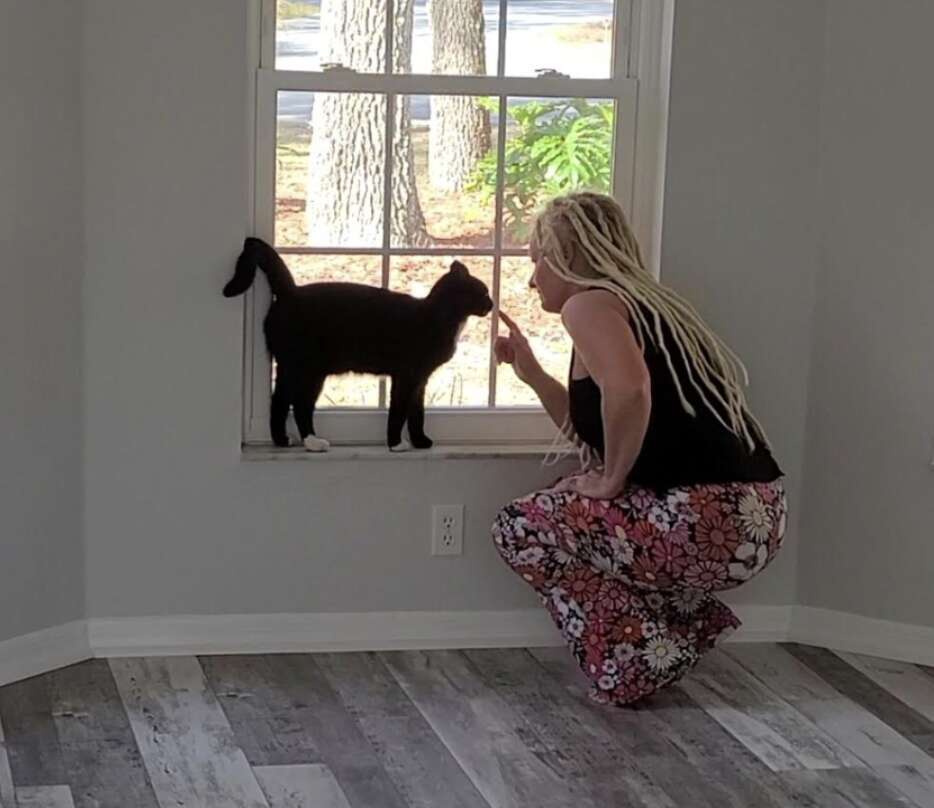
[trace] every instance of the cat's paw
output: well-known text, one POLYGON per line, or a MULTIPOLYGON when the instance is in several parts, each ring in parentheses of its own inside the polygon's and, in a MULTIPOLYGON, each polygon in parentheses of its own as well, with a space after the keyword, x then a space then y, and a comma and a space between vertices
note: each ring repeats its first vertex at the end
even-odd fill
POLYGON ((403 439, 398 443, 394 445, 389 446, 389 450, 392 452, 406 452, 411 450, 412 446, 407 440, 403 439))
POLYGON ((327 452, 331 446, 327 440, 313 435, 309 435, 304 438, 303 443, 305 450, 311 452, 320 453, 327 452))
POLYGON ((433 440, 424 435, 410 438, 412 446, 416 449, 421 450, 426 450, 432 448, 433 444, 433 440))
POLYGON ((287 445, 300 446, 304 443, 303 442, 300 431, 294 419, 293 413, 289 412, 285 425, 285 433, 291 443, 287 445))

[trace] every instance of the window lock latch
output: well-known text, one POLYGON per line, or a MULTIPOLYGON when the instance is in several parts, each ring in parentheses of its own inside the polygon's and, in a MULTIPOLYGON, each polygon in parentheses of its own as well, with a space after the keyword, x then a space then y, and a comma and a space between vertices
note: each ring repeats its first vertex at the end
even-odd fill
POLYGON ((355 74, 357 71, 338 62, 326 62, 321 65, 322 71, 330 73, 355 74))
POLYGON ((569 75, 550 68, 539 68, 535 70, 538 78, 558 78, 567 79, 571 77, 569 75))

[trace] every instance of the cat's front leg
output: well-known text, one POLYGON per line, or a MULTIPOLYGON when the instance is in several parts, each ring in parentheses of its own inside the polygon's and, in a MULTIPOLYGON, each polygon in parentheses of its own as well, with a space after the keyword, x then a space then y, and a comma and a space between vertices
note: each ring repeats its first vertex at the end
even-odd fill
POLYGON ((307 451, 314 452, 326 452, 331 447, 328 441, 315 435, 314 424, 314 410, 325 381, 327 375, 309 371, 300 375, 300 381, 293 405, 295 418, 302 440, 302 444, 307 451))
POLYGON ((411 448, 408 443, 402 440, 402 430, 409 412, 410 404, 415 391, 415 385, 408 379, 394 375, 391 384, 390 404, 387 427, 387 445, 391 451, 405 451, 411 448))
POLYGON ((286 421, 286 434, 287 434, 290 446, 302 446, 302 439, 293 413, 290 412, 286 421))
POLYGON ((410 440, 413 447, 420 450, 430 449, 433 445, 433 441, 425 434, 424 427, 425 414, 424 407, 425 384, 421 384, 414 393, 409 408, 407 421, 410 440))

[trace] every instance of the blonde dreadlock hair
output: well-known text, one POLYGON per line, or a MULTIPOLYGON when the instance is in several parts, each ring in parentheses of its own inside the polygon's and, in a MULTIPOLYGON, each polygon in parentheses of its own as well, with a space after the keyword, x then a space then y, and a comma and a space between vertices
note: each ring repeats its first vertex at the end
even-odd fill
MULTIPOLYGON (((745 441, 751 452, 755 448, 757 439, 768 446, 764 430, 749 410, 743 388, 748 385, 748 374, 741 360, 705 323, 694 308, 673 291, 660 283, 646 270, 639 245, 620 205, 607 195, 581 191, 553 199, 535 221, 533 238, 554 273, 565 281, 587 288, 603 289, 614 293, 627 308, 638 344, 643 351, 647 341, 663 354, 684 410, 694 416, 696 411, 685 395, 684 383, 689 384, 703 403, 723 426, 745 441), (676 348, 686 370, 687 379, 680 379, 671 355, 676 348), (574 246, 575 261, 569 259, 568 246, 574 246), (666 339, 663 323, 671 340, 666 339)), ((592 465, 592 452, 574 433, 568 418, 561 428, 561 435, 579 449, 584 468, 592 465)))

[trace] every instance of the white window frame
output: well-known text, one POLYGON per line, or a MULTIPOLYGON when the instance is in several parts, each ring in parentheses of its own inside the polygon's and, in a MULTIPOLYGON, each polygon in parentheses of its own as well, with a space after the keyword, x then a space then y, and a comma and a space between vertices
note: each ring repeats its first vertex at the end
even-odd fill
MULTIPOLYGON (((387 95, 387 104, 397 95, 436 95, 455 94, 500 97, 499 173, 496 206, 497 219, 501 213, 506 121, 504 97, 601 98, 615 101, 613 194, 628 212, 652 272, 659 270, 672 33, 675 0, 616 0, 617 34, 614 38, 612 79, 504 77, 507 0, 500 0, 498 76, 465 76, 284 71, 275 69, 275 0, 250 0, 250 23, 248 27, 249 158, 252 202, 251 234, 273 242, 275 213, 276 94, 280 91, 343 92, 371 92, 387 95)), ((427 414, 428 430, 437 443, 511 445, 550 443, 556 429, 541 408, 486 408, 430 409, 427 414)), ((263 340, 262 321, 271 299, 266 283, 255 283, 244 299, 243 443, 268 444, 271 365, 263 340)), ((315 413, 316 430, 334 444, 365 445, 385 443, 385 409, 328 409, 315 413)), ((499 235, 493 249, 393 248, 386 242, 381 249, 306 248, 299 251, 306 254, 382 254, 384 285, 392 255, 459 255, 469 263, 471 255, 494 259, 494 283, 503 257, 523 255, 525 251, 502 248, 499 235)), ((391 27, 393 0, 387 0, 387 30, 391 27)), ((497 328, 497 312, 493 311, 491 329, 497 328)), ((381 381, 381 401, 385 401, 385 382, 381 381)))

